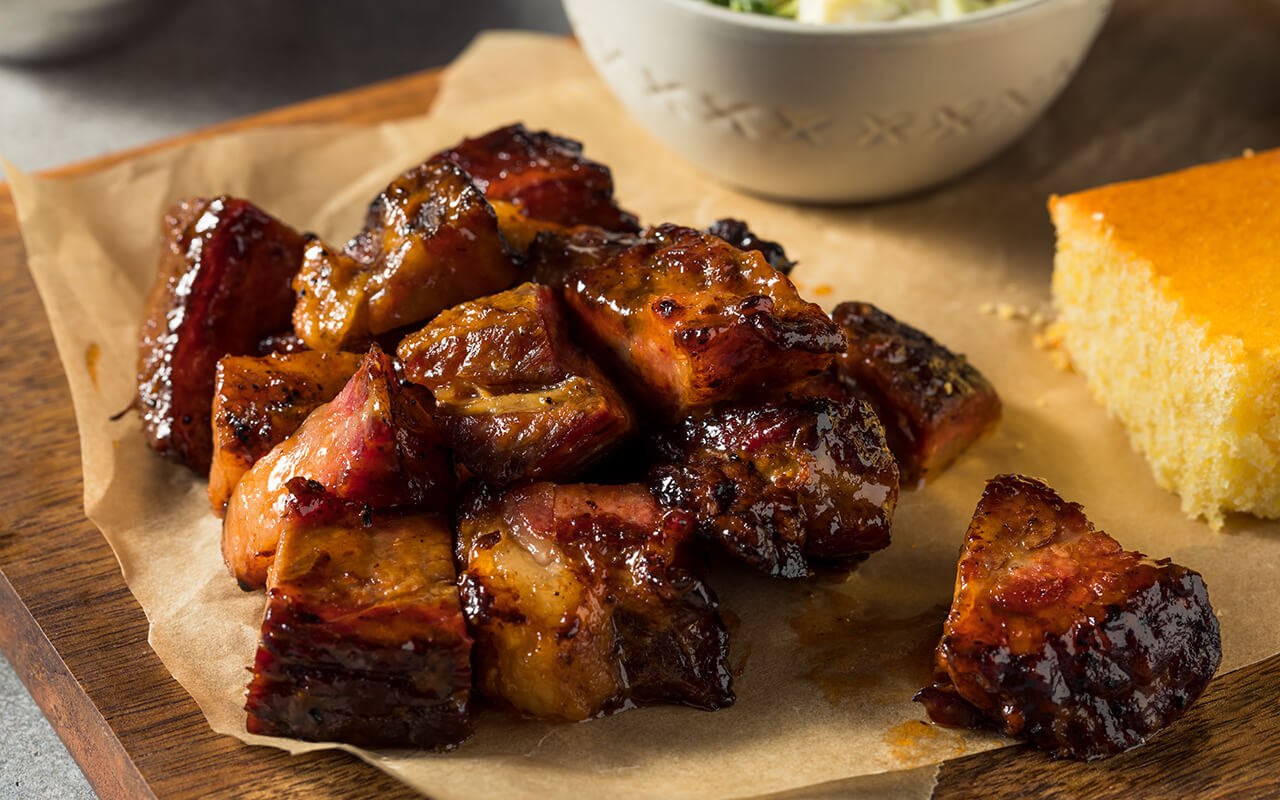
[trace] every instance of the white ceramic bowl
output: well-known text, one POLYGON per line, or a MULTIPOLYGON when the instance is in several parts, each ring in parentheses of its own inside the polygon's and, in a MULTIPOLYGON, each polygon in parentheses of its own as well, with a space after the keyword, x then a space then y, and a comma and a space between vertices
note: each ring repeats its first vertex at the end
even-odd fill
POLYGON ((950 21, 814 25, 727 10, 699 0, 564 0, 565 10, 588 57, 622 103, 658 139, 708 173, 724 182, 767 196, 809 202, 850 202, 882 199, 932 186, 973 168, 998 153, 1026 131, 1070 80, 1108 13, 1112 0, 1024 0, 950 21))

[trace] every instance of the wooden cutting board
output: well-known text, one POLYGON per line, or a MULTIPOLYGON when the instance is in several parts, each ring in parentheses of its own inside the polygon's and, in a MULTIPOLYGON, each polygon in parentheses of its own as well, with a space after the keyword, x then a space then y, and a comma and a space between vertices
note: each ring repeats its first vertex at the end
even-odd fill
MULTIPOLYGON (((146 617, 127 589, 107 543, 83 514, 80 454, 69 394, 44 314, 26 266, 13 203, 7 187, 0 185, 0 284, 9 287, 0 323, 1 415, 0 428, 0 646, 101 797, 394 798, 417 796, 400 783, 347 755, 335 752, 292 757, 271 748, 253 748, 211 732, 194 702, 171 677, 148 646, 146 617)), ((1265 797, 1280 793, 1280 660, 1280 656, 1216 679, 1203 699, 1174 728, 1139 750, 1096 764, 1059 763, 1025 746, 948 761, 940 773, 935 798, 1062 796, 1101 798, 1166 797, 1265 797)), ((182 137, 179 142, 236 129, 278 124, 332 121, 367 123, 424 113, 436 96, 441 74, 436 70, 244 119, 182 137)), ((124 153, 59 170, 52 174, 78 174, 133 155, 124 153)))

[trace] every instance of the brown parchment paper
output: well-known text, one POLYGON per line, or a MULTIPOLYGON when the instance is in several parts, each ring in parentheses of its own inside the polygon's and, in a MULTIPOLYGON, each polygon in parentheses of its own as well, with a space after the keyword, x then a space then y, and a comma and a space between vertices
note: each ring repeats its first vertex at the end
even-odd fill
POLYGON ((828 306, 853 298, 871 300, 967 354, 996 384, 1006 404, 1001 427, 925 490, 904 493, 894 523, 893 544, 842 581, 778 582, 720 565, 710 578, 731 621, 738 702, 720 713, 652 707, 582 724, 548 724, 481 713, 474 737, 451 754, 349 751, 437 798, 588 796, 675 798, 929 796, 941 760, 1009 743, 996 735, 929 727, 910 696, 925 680, 952 588, 957 549, 986 478, 1006 470, 1041 475, 1128 547, 1173 559, 1203 572, 1222 623, 1225 672, 1280 651, 1279 523, 1236 517, 1218 534, 1180 515, 1177 498, 1158 489, 1119 427, 1090 399, 1080 377, 1059 370, 1033 345, 1031 316, 1047 311, 1053 235, 1044 210, 1045 195, 1235 154, 1242 147, 1280 145, 1276 119, 1237 85, 1261 66, 1280 77, 1280 48, 1264 27, 1244 25, 1251 5, 1242 0, 1233 14, 1191 10, 1177 27, 1122 3, 1080 79, 1029 137, 993 165, 940 191, 891 204, 849 209, 804 208, 763 201, 712 183, 649 139, 620 109, 571 43, 532 35, 496 34, 481 38, 456 64, 430 116, 373 127, 293 127, 240 133, 156 152, 77 179, 39 180, 7 166, 35 278, 69 379, 81 435, 87 514, 103 531, 150 622, 150 643, 218 732, 296 753, 329 746, 247 735, 241 705, 264 599, 241 592, 220 563, 218 522, 209 514, 203 483, 148 451, 135 418, 109 421, 132 398, 136 335, 144 293, 154 274, 158 221, 166 205, 183 196, 226 192, 248 197, 291 224, 340 242, 357 229, 365 204, 392 176, 460 137, 518 120, 584 140, 589 155, 612 166, 620 199, 647 221, 673 220, 701 226, 720 216, 746 217, 762 235, 781 240, 802 265, 793 274, 803 293, 828 306), (1141 53, 1164 51, 1170 36, 1207 46, 1227 32, 1235 37, 1205 68, 1199 53, 1151 79, 1141 53), (1109 92, 1110 116, 1097 109, 1109 92))

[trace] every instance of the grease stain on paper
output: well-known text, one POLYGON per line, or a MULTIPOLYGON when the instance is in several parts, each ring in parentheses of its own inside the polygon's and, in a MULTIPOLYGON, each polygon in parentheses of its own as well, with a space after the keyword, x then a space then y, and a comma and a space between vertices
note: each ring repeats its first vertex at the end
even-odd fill
POLYGON ((789 621, 805 653, 810 668, 801 677, 817 686, 829 703, 837 706, 853 702, 858 695, 889 681, 904 681, 916 687, 927 685, 932 671, 933 654, 948 607, 939 603, 918 614, 905 617, 879 613, 866 608, 867 604, 845 592, 817 585, 805 590, 805 609, 789 621))
POLYGON ((90 342, 85 351, 85 363, 94 388, 98 389, 98 379, 97 366, 101 351, 100 346, 95 342, 90 342))
MULTIPOLYGON (((936 752, 946 731, 936 726, 921 720, 909 720, 892 727, 885 733, 884 740, 894 758, 902 762, 917 763, 926 751, 936 752)), ((953 751, 947 758, 965 754, 966 748, 963 738, 956 736, 954 740, 953 751)))

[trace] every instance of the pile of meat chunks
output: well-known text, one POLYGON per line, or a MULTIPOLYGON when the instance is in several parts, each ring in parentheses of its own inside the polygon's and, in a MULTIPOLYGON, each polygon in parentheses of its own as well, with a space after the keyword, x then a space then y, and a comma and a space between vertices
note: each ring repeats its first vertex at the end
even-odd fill
POLYGON ((574 721, 653 702, 714 709, 733 703, 727 634, 702 565, 718 549, 776 578, 800 578, 819 568, 848 566, 887 545, 900 484, 914 487, 993 426, 1001 406, 990 384, 961 357, 865 303, 844 303, 830 316, 797 294, 784 250, 730 219, 701 230, 669 224, 644 229, 615 203, 609 169, 582 157, 578 143, 514 125, 462 143, 398 177, 372 203, 363 229, 341 249, 295 231, 244 200, 227 197, 183 201, 165 219, 165 250, 142 330, 138 406, 154 448, 208 475, 211 509, 223 519, 224 560, 244 590, 267 589, 267 605, 246 708, 251 732, 377 746, 448 747, 468 735, 470 693, 523 714, 574 721))

